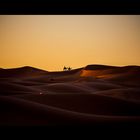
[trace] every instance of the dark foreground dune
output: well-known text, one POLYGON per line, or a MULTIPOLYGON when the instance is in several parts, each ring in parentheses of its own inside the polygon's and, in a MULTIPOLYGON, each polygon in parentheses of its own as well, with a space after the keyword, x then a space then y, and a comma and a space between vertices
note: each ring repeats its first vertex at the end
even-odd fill
POLYGON ((26 67, 11 69, 0 69, 0 125, 56 125, 60 125, 67 124, 65 125, 85 124, 96 125, 100 124, 107 125, 119 125, 127 123, 128 124, 140 124, 140 66, 131 66, 119 67, 99 65, 88 65, 86 67, 69 71, 59 72, 50 72, 30 67, 26 67))

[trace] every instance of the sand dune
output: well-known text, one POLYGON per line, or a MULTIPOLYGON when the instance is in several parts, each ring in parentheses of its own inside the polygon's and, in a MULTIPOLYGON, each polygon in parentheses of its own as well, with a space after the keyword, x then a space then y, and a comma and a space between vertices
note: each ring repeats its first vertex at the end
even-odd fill
POLYGON ((28 76, 26 77, 31 76, 35 76, 45 74, 48 72, 37 68, 34 68, 29 66, 25 66, 25 67, 16 68, 8 69, 0 69, 0 78, 6 77, 10 78, 11 77, 22 77, 23 78, 24 76, 28 76))
POLYGON ((75 86, 77 85, 73 85, 70 83, 57 83, 53 84, 49 84, 46 88, 48 90, 55 91, 53 92, 67 93, 88 93, 89 91, 81 87, 75 86))
POLYGON ((106 65, 99 65, 95 64, 97 65, 88 65, 83 69, 88 70, 100 70, 111 69, 116 68, 118 67, 106 65))
POLYGON ((91 94, 82 94, 84 93, 78 94, 67 94, 67 96, 64 92, 63 94, 52 94, 34 95, 21 96, 20 98, 25 99, 30 101, 39 102, 39 103, 48 105, 60 108, 77 112, 91 114, 102 115, 121 116, 139 116, 140 114, 139 110, 140 108, 140 104, 113 98, 101 95, 91 94))
POLYGON ((122 86, 117 84, 112 83, 103 81, 100 81, 96 80, 98 81, 89 82, 85 81, 87 82, 83 82, 79 84, 83 84, 87 86, 88 87, 93 88, 97 90, 106 90, 111 89, 122 88, 122 86))
MULTIPOLYGON (((88 67, 85 67, 85 70, 84 68, 81 74, 81 76, 98 76, 96 77, 100 76, 98 77, 102 76, 103 77, 104 75, 104 78, 106 74, 107 76, 105 77, 109 78, 109 77, 114 75, 116 74, 117 76, 121 74, 127 74, 127 76, 133 75, 134 76, 138 74, 140 74, 140 67, 138 66, 128 66, 120 67, 116 67, 104 66, 103 69, 101 65, 101 69, 99 65, 97 69, 96 67, 94 71, 94 65, 89 66, 91 67, 86 66, 88 67)), ((96 64, 95 66, 97 67, 96 64)))
POLYGON ((100 91, 96 91, 95 94, 105 95, 113 97, 127 100, 134 101, 138 101, 139 103, 140 99, 140 89, 130 88, 121 88, 123 89, 119 88, 121 89, 114 89, 108 90, 104 91, 106 90, 100 91))
POLYGON ((16 68, 12 69, 0 69, 0 125, 44 125, 67 124, 114 124, 126 122, 139 123, 140 121, 140 66, 127 66, 121 67, 101 65, 88 65, 85 67, 69 71, 50 72, 27 66, 27 67, 16 68))
POLYGON ((10 83, 0 83, 0 95, 8 95, 19 94, 23 92, 25 93, 26 92, 32 92, 36 93, 38 90, 31 87, 26 87, 28 86, 21 85, 10 83))
POLYGON ((28 101, 15 98, 11 97, 0 97, 0 111, 1 109, 0 124, 3 125, 49 125, 57 125, 68 124, 70 125, 75 124, 90 124, 88 123, 95 125, 96 123, 99 124, 108 124, 110 123, 114 125, 115 124, 127 122, 134 123, 138 123, 140 122, 140 118, 137 116, 114 116, 90 114, 81 113, 64 109, 51 106, 47 105, 39 104, 35 102, 28 101))

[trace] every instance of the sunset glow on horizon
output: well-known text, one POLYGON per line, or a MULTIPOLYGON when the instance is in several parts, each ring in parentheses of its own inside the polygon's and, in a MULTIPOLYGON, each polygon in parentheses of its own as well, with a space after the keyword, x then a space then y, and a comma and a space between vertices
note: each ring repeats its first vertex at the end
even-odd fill
POLYGON ((140 65, 140 15, 1 15, 0 18, 0 68, 10 68, 26 66, 31 66, 50 71, 62 70, 64 66, 69 66, 73 68, 77 68, 85 66, 89 64, 98 64, 119 66, 128 65, 140 65))

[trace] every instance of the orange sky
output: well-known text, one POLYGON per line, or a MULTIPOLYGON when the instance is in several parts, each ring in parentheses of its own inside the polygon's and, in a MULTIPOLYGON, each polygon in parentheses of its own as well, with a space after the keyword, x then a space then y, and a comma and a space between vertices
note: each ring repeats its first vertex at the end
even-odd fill
POLYGON ((119 65, 140 65, 140 15, 75 15, 22 15, 1 15, 0 18, 0 67, 4 68, 8 68, 26 66, 31 66, 52 71, 57 70, 62 70, 64 65, 74 68, 82 67, 88 64, 96 64, 119 65))

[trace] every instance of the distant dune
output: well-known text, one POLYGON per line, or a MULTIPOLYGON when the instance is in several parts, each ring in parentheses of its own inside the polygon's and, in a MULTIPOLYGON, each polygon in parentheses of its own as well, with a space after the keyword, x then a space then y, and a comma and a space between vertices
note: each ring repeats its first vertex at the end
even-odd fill
POLYGON ((110 66, 107 66, 101 65, 101 68, 100 65, 95 65, 95 69, 94 70, 94 65, 89 65, 85 67, 81 75, 84 76, 98 76, 96 77, 107 75, 108 77, 112 75, 117 74, 117 75, 126 73, 129 74, 140 74, 140 66, 130 66, 118 67, 112 66, 114 67, 110 66))
POLYGON ((95 64, 97 65, 88 65, 83 69, 88 70, 104 70, 109 69, 118 68, 116 66, 112 66, 104 65, 99 65, 95 64))
POLYGON ((98 65, 87 65, 87 66, 69 71, 59 71, 51 72, 44 70, 38 69, 33 67, 27 66, 19 68, 7 69, 0 68, 0 125, 50 125, 73 124, 111 124, 109 125, 120 124, 125 122, 140 124, 140 66, 128 66, 120 67, 116 66, 98 65))
POLYGON ((18 68, 4 69, 0 69, 0 77, 5 77, 3 78, 7 77, 9 78, 12 77, 19 77, 30 76, 34 76, 44 74, 48 73, 47 72, 47 71, 36 68, 30 67, 31 66, 27 66, 18 68))

